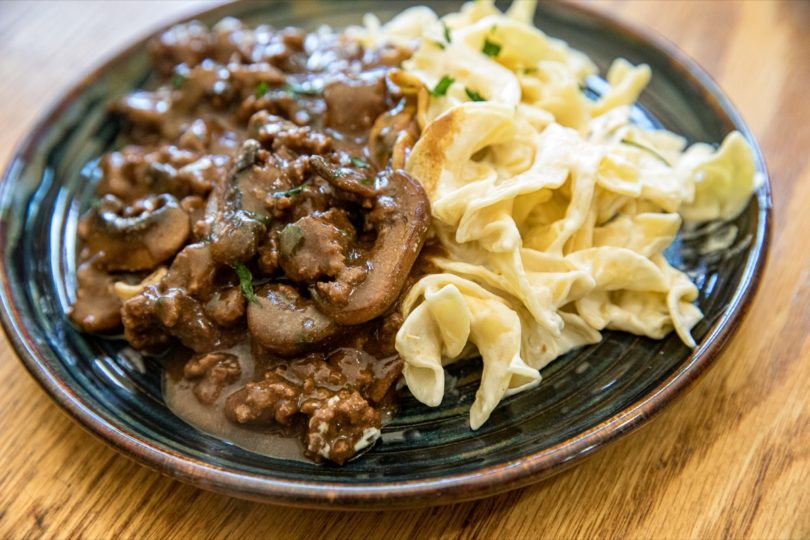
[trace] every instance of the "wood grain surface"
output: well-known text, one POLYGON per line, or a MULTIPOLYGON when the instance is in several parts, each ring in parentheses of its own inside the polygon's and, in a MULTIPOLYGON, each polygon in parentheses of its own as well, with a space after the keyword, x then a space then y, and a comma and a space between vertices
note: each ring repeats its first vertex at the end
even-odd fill
MULTIPOLYGON (((533 487, 478 502, 418 511, 355 513, 297 510, 245 502, 199 490, 169 479, 125 459, 83 431, 52 404, 19 363, 4 338, 0 343, 0 537, 164 537, 295 538, 332 537, 441 538, 590 537, 629 538, 740 537, 765 538, 810 537, 810 234, 810 2, 661 2, 598 2, 589 5, 627 21, 651 28, 677 44, 711 73, 739 107, 763 146, 774 184, 775 232, 764 283, 739 333, 706 376, 647 427, 600 452, 580 466, 533 487)), ((6 164, 15 145, 46 106, 84 71, 145 31, 182 14, 206 7, 201 3, 153 2, 1 2, 0 7, 0 163, 6 164)))

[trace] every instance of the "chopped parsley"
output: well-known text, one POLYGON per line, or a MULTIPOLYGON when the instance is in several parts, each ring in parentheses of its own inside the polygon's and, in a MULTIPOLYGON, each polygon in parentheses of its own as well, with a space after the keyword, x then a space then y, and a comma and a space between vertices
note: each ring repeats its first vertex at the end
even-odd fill
POLYGON ((311 85, 305 84, 288 83, 284 85, 283 90, 288 93, 292 94, 296 98, 303 95, 306 96, 317 96, 321 94, 321 91, 311 85))
POLYGON ((638 148, 648 153, 660 161, 671 168, 671 164, 662 156, 655 150, 637 142, 629 139, 623 138, 620 142, 624 144, 638 148))
POLYGON ((248 210, 243 210, 244 213, 250 218, 261 223, 266 226, 272 222, 272 218, 268 215, 264 215, 260 213, 248 210))
POLYGON ((351 163, 356 167, 365 169, 369 168, 369 163, 364 160, 358 157, 351 157, 350 159, 351 163))
POLYGON ((293 255, 293 254, 300 243, 302 239, 303 235, 301 228, 297 225, 293 224, 289 224, 283 228, 279 234, 279 248, 282 255, 289 256, 293 255))
POLYGON ((176 72, 172 76, 171 83, 174 89, 180 89, 184 84, 187 79, 183 74, 176 72))
POLYGON ((489 38, 485 38, 485 40, 482 49, 483 54, 493 58, 498 56, 501 50, 502 46, 499 44, 489 40, 489 38))
POLYGON ((470 100, 477 102, 486 101, 486 100, 480 93, 475 90, 468 88, 470 87, 465 87, 465 91, 466 95, 470 98, 470 100))
POLYGON ((441 79, 429 93, 435 97, 440 97, 445 96, 449 88, 456 80, 445 74, 441 79))
POLYGON ((442 23, 443 27, 443 35, 445 40, 448 44, 452 42, 450 30, 446 23, 444 22, 442 23))
POLYGON ((535 73, 538 71, 538 67, 526 67, 521 70, 523 74, 527 75, 535 73))
POLYGON ((255 302, 256 298, 253 286, 253 277, 250 271, 243 263, 238 262, 233 265, 233 267, 239 279, 241 288, 244 295, 248 302, 255 302))
POLYGON ((432 43, 439 48, 443 50, 445 49, 445 44, 439 41, 435 40, 431 40, 432 43))
POLYGON ((294 196, 302 193, 306 186, 306 182, 301 184, 283 192, 275 192, 273 195, 274 198, 282 198, 294 196))
POLYGON ((259 98, 265 95, 269 90, 269 84, 265 81, 261 81, 257 86, 255 90, 255 94, 257 98, 259 98))

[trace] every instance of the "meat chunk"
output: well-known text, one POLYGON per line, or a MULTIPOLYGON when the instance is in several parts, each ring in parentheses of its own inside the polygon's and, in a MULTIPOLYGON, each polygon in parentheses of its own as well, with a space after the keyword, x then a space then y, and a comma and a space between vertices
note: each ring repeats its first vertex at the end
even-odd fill
POLYGON ((125 202, 132 202, 151 193, 165 193, 180 198, 190 195, 204 196, 208 194, 217 180, 223 176, 229 161, 226 156, 201 156, 200 153, 170 145, 165 145, 158 149, 150 151, 138 146, 129 146, 105 156, 100 163, 102 177, 98 187, 98 193, 114 195, 125 202))
POLYGON ((199 64, 204 58, 210 54, 213 43, 212 37, 209 33, 207 27, 199 21, 192 21, 187 23, 174 26, 149 43, 149 49, 156 67, 158 71, 166 75, 171 74, 177 64, 192 66, 199 64))
POLYGON ((267 424, 273 421, 283 425, 290 425, 295 414, 299 412, 299 399, 301 392, 300 387, 288 381, 275 372, 267 372, 261 381, 250 383, 229 397, 225 408, 226 414, 231 421, 240 424, 267 424))
POLYGON ((220 268, 211 257, 210 246, 204 243, 189 244, 176 256, 169 270, 160 285, 165 289, 184 289, 193 297, 203 299, 210 297, 215 292, 217 274, 220 268))
POLYGON ((185 247, 177 256, 166 274, 158 284, 149 286, 125 303, 121 312, 126 338, 136 349, 153 350, 167 345, 173 337, 192 350, 199 352, 208 352, 222 345, 232 342, 245 331, 234 324, 243 316, 245 307, 244 300, 237 297, 233 283, 224 282, 219 269, 224 269, 230 274, 231 270, 214 262, 208 244, 193 244, 185 247))
POLYGON ((343 390, 329 397, 325 402, 313 399, 305 401, 300 410, 309 417, 307 439, 307 451, 312 457, 321 456, 341 465, 359 451, 373 443, 380 436, 380 413, 376 410, 356 391, 343 390))
POLYGON ((214 322, 220 326, 227 327, 233 326, 242 321, 246 311, 246 300, 242 290, 238 287, 232 287, 216 291, 206 303, 204 307, 204 311, 214 322))
POLYGON ((322 154, 331 150, 333 145, 332 138, 309 127, 301 127, 281 117, 269 113, 265 110, 260 110, 251 117, 248 124, 248 132, 265 146, 271 148, 276 152, 287 150, 295 153, 322 154))
POLYGON ((325 458, 340 464, 374 442, 380 433, 381 415, 375 404, 380 402, 390 388, 394 379, 390 377, 380 378, 388 385, 383 388, 375 377, 374 359, 361 351, 342 349, 327 361, 319 353, 278 366, 266 372, 262 380, 250 383, 230 396, 226 402, 226 414, 231 421, 238 424, 272 424, 291 425, 297 416, 307 417, 305 440, 308 456, 317 460, 325 458))
POLYGON ((378 359, 359 349, 345 347, 336 350, 329 355, 328 362, 345 376, 350 386, 360 389, 362 396, 374 403, 382 403, 387 393, 402 373, 402 360, 396 355, 383 359, 378 359))
POLYGON ((384 113, 387 109, 387 90, 383 72, 372 72, 361 76, 343 75, 337 77, 326 86, 324 93, 327 111, 327 124, 332 128, 348 131, 356 131, 369 129, 380 114, 384 113))
POLYGON ((135 349, 151 350, 169 344, 170 336, 178 339, 183 345, 196 352, 207 352, 233 341, 233 336, 207 316, 199 302, 182 289, 170 289, 163 294, 156 286, 146 288, 144 292, 127 301, 123 306, 122 315, 126 338, 135 349))
MULTIPOLYGON (((336 225, 334 216, 338 212, 330 211, 329 215, 306 216, 287 226, 280 232, 280 262, 286 276, 295 281, 302 282, 316 281, 324 277, 333 278, 345 269, 348 247, 348 238, 354 233, 336 225)), ((346 219, 343 227, 352 227, 346 219)))
POLYGON ((184 378, 195 381, 193 389, 194 394, 201 403, 207 405, 213 404, 219 397, 225 387, 237 381, 241 373, 241 368, 237 357, 232 354, 220 352, 214 352, 193 357, 184 365, 184 378))

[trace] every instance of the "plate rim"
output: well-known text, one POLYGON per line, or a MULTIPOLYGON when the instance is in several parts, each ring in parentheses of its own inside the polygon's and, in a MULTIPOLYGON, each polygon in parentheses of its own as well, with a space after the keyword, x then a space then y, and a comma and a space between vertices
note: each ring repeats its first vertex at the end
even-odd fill
MULTIPOLYGON (((676 69, 709 100, 716 113, 743 134, 750 144, 764 181, 755 194, 758 205, 756 233, 739 282, 725 312, 710 328, 706 336, 682 365, 648 393, 594 427, 547 448, 520 458, 461 473, 397 482, 366 483, 353 485, 307 480, 291 480, 265 475, 231 471, 181 453, 160 448, 111 424, 75 395, 38 357, 12 297, 5 257, 0 264, 0 323, 17 356, 31 375, 57 405, 86 431, 110 445, 121 454, 163 474, 198 487, 249 500, 300 507, 364 510, 417 507, 474 500, 526 486, 569 468, 597 450, 646 424, 656 414, 685 392, 716 359, 739 328, 760 286, 765 269, 772 236, 772 194, 770 176, 759 144, 737 110, 719 86, 699 64, 667 39, 652 30, 580 4, 565 3, 562 9, 578 13, 663 53, 676 69)), ((17 145, 0 180, 0 199, 6 193, 17 171, 37 146, 48 128, 85 89, 144 45, 155 34, 176 24, 204 16, 225 15, 236 6, 248 4, 251 0, 239 0, 210 8, 193 11, 164 24, 153 25, 130 44, 114 51, 85 72, 46 108, 17 145)), ((6 221, 0 223, 0 249, 5 253, 8 231, 6 221)))

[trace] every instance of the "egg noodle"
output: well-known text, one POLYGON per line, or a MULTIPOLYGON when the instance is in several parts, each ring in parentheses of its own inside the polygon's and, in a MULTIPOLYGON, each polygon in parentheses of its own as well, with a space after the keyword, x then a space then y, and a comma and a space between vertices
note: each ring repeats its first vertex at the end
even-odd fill
POLYGON ((534 2, 518 0, 503 14, 490 1, 478 0, 440 19, 426 6, 408 9, 383 26, 371 15, 355 33, 370 45, 384 41, 419 44, 396 82, 418 96, 418 120, 422 133, 407 160, 406 170, 424 185, 432 204, 433 230, 446 254, 433 260, 441 272, 424 276, 411 288, 401 307, 405 318, 395 344, 405 363, 404 376, 411 393, 424 404, 438 406, 444 395, 444 365, 478 353, 483 361, 482 378, 469 416, 472 429, 482 426, 502 397, 533 387, 541 381, 540 369, 570 349, 598 342, 605 328, 661 339, 674 329, 687 346, 696 346, 689 330, 703 317, 694 303, 699 292, 685 274, 669 265, 662 252, 671 244, 683 222, 734 218, 745 208, 758 179, 751 149, 739 132, 730 133, 717 149, 704 143, 687 147, 685 139, 665 130, 647 130, 631 122, 631 107, 651 78, 650 67, 616 59, 606 75, 608 87, 597 100, 582 93, 586 78, 598 72, 590 58, 533 27, 534 2))

